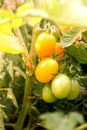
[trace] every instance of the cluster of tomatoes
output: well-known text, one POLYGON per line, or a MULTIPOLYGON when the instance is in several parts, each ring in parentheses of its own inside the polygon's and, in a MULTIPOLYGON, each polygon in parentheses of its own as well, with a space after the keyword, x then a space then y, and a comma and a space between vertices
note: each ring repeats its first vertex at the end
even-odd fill
POLYGON ((80 86, 77 80, 69 77, 69 76, 63 73, 60 73, 59 69, 59 65, 57 60, 56 59, 57 58, 62 58, 64 55, 64 50, 58 42, 56 42, 56 39, 54 35, 46 32, 43 32, 38 35, 38 36, 35 43, 35 51, 37 55, 40 59, 40 61, 37 65, 35 71, 35 76, 37 80, 38 81, 45 84, 42 91, 42 97, 45 102, 52 103, 56 101, 57 99, 61 99, 66 98, 69 100, 73 100, 77 98, 79 94, 80 90, 80 86), (52 56, 55 55, 56 57, 55 60, 52 56))

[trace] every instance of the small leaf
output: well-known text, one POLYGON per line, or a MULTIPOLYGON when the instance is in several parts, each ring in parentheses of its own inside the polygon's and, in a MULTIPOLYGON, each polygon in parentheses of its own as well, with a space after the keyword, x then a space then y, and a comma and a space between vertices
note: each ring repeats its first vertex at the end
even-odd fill
POLYGON ((18 108, 18 105, 15 97, 13 93, 12 88, 8 88, 7 97, 7 99, 11 99, 16 108, 18 108))
POLYGON ((14 66, 14 70, 18 72, 16 73, 20 73, 18 74, 20 75, 25 79, 26 79, 26 75, 25 74, 18 66, 14 66))
POLYGON ((48 13, 50 17, 57 19, 57 15, 58 17, 62 17, 60 16, 65 12, 67 8, 69 3, 72 3, 68 1, 65 1, 67 2, 63 4, 63 3, 57 0, 44 0, 42 3, 43 10, 44 10, 48 13), (50 6, 49 7, 49 5, 50 5, 50 6), (55 10, 55 11, 54 12, 54 10, 55 10))
POLYGON ((3 55, 2 57, 3 53, 1 51, 0 54, 0 74, 3 70, 3 66, 4 68, 3 62, 4 64, 3 55))
POLYGON ((67 53, 74 57, 79 63, 86 64, 87 62, 87 51, 86 47, 83 42, 80 42, 74 45, 70 45, 72 46, 66 48, 67 53))
POLYGON ((70 120, 74 121, 76 125, 77 122, 77 124, 80 123, 80 124, 84 123, 84 119, 82 115, 80 113, 76 112, 70 112, 69 115, 70 120))
POLYGON ((79 78, 83 86, 87 88, 87 76, 80 76, 79 78))
POLYGON ((55 112, 51 113, 46 113, 40 116, 40 118, 44 120, 43 123, 45 126, 45 128, 52 130, 72 130, 77 124, 81 124, 84 123, 84 119, 82 115, 81 114, 76 112, 72 112, 66 115, 62 112, 55 112))
POLYGON ((5 19, 8 18, 10 20, 14 19, 15 15, 11 12, 7 10, 1 9, 0 12, 0 17, 1 19, 5 19))
POLYGON ((44 84, 38 83, 36 83, 38 84, 33 87, 33 94, 38 97, 42 98, 42 90, 44 86, 44 84))
POLYGON ((8 118, 7 117, 3 109, 0 107, 0 118, 4 119, 8 118))
POLYGON ((46 122, 43 122, 46 128, 52 130, 60 130, 55 128, 58 128, 64 116, 64 113, 61 112, 57 113, 59 112, 55 112, 53 113, 49 113, 43 114, 39 117, 45 121, 46 122))
MULTIPOLYGON (((3 109, 5 112, 8 120, 12 119, 14 113, 17 109, 16 105, 15 104, 13 98, 14 100, 13 95, 9 95, 13 93, 10 92, 11 87, 10 89, 8 88, 2 88, 2 90, 0 92, 0 106, 4 108, 3 109), (9 90, 9 94, 8 92, 9 90)), ((1 118, 1 114, 0 116, 1 118)))
POLYGON ((82 31, 82 36, 87 43, 87 31, 83 32, 82 31))
POLYGON ((7 117, 3 109, 0 107, 0 130, 5 130, 4 121, 4 119, 7 119, 7 117))
POLYGON ((31 4, 23 4, 25 5, 21 5, 17 10, 16 15, 15 13, 16 17, 32 16, 36 16, 47 17, 47 13, 40 9, 35 9, 33 5, 31 4))
POLYGON ((24 48, 19 44, 18 40, 15 36, 11 35, 7 35, 0 32, 0 51, 1 51, 12 54, 19 54, 24 52, 24 48))
POLYGON ((12 28, 11 30, 11 25, 9 19, 5 18, 6 19, 0 19, 0 31, 7 34, 11 34, 12 28))
POLYGON ((12 79, 14 78, 13 65, 13 61, 9 61, 9 65, 7 66, 7 70, 12 79))
POLYGON ((40 22, 42 18, 38 16, 39 17, 29 17, 28 24, 33 27, 39 22, 40 22))
POLYGON ((61 38, 61 42, 60 40, 62 47, 67 47, 73 44, 76 39, 77 36, 81 29, 82 28, 76 27, 72 28, 70 31, 63 33, 63 36, 61 38))
POLYGON ((12 28, 14 28, 15 29, 20 27, 25 24, 24 20, 21 18, 14 18, 16 19, 12 20, 11 24, 12 28))
POLYGON ((31 3, 27 3, 20 5, 17 10, 16 15, 18 17, 25 16, 27 14, 28 10, 35 8, 33 7, 35 6, 31 3))

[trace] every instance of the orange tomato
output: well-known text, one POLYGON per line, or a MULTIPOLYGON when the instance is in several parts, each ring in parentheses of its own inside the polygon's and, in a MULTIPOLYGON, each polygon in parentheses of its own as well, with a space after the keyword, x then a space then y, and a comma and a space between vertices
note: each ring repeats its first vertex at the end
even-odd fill
POLYGON ((58 42, 57 41, 55 48, 55 50, 56 58, 59 59, 63 57, 64 57, 64 48, 62 48, 61 44, 58 42))
POLYGON ((47 57, 52 56, 55 50, 56 40, 54 35, 44 32, 40 34, 37 38, 35 44, 35 51, 38 56, 42 58, 45 57, 47 57))
POLYGON ((57 74, 58 70, 58 62, 55 60, 51 58, 44 58, 43 60, 39 62, 39 63, 36 67, 35 72, 35 76, 38 81, 44 83, 46 83, 52 80, 55 75, 57 74))
POLYGON ((70 28, 69 27, 65 27, 61 30, 64 32, 66 32, 70 31, 70 28))

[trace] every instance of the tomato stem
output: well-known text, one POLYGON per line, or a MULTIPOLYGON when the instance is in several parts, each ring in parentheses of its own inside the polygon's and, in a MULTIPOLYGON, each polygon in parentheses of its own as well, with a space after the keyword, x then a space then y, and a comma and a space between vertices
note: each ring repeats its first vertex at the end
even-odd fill
POLYGON ((13 130, 22 130, 23 124, 26 117, 27 113, 30 107, 31 110, 31 100, 29 100, 25 97, 30 94, 31 94, 32 82, 32 76, 30 77, 31 76, 26 76, 25 90, 24 95, 22 107, 21 111, 18 118, 17 122, 15 126, 15 129, 13 130), (20 125, 19 126, 19 124, 20 124, 20 125))
MULTIPOLYGON (((36 60, 36 55, 34 51, 34 45, 36 38, 37 34, 39 30, 35 29, 33 31, 32 37, 32 41, 30 51, 30 56, 32 60, 33 66, 33 68, 30 69, 28 68, 26 68, 26 78, 25 85, 24 96, 22 105, 22 109, 21 110, 17 121, 15 125, 15 129, 13 130, 22 130, 25 119, 28 112, 28 110, 32 110, 31 105, 32 107, 31 98, 27 99, 29 98, 26 97, 31 96, 31 91, 33 84, 34 71, 36 60), (29 75, 29 71, 31 71, 31 69, 32 69, 32 73, 33 74, 29 75)), ((29 123, 28 127, 31 127, 32 122, 32 118, 29 119, 29 123)), ((31 114, 30 116, 32 116, 32 111, 31 114)))

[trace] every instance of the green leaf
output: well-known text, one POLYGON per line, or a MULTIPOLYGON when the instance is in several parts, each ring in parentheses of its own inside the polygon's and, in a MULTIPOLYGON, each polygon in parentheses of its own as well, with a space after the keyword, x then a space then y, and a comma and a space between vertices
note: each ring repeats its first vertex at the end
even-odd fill
POLYGON ((31 4, 27 3, 28 4, 24 4, 20 6, 17 10, 16 15, 15 13, 16 17, 32 16, 36 16, 47 17, 46 11, 45 13, 43 10, 39 9, 35 9, 33 5, 32 6, 32 2, 31 4))
POLYGON ((0 30, 5 33, 10 34, 11 34, 12 28, 17 28, 25 24, 24 20, 23 19, 23 18, 16 17, 16 14, 14 14, 6 10, 2 9, 1 11, 0 9, 0 17, 1 15, 0 20, 0 30))
POLYGON ((79 63, 86 64, 87 62, 87 49, 85 48, 87 48, 83 42, 80 42, 74 45, 70 45, 72 46, 66 48, 67 53, 74 57, 79 63))
POLYGON ((33 87, 33 91, 32 91, 35 96, 42 98, 42 90, 44 86, 44 84, 38 83, 33 87))
POLYGON ((33 27, 39 22, 40 22, 42 18, 39 16, 35 17, 29 17, 28 24, 33 27))
POLYGON ((87 88, 87 76, 80 76, 79 78, 83 86, 87 88))
POLYGON ((20 76, 21 76, 25 79, 26 79, 26 75, 18 66, 14 66, 14 69, 16 73, 20 76))
POLYGON ((44 120, 43 123, 47 129, 54 130, 72 130, 77 124, 81 124, 84 123, 84 119, 82 115, 81 114, 76 112, 72 112, 67 115, 66 115, 62 112, 55 112, 51 113, 46 113, 40 116, 40 118, 44 120))
POLYGON ((11 99, 16 108, 18 108, 18 105, 14 94, 13 93, 12 88, 8 88, 7 97, 7 99, 11 99))
POLYGON ((14 74, 13 67, 13 61, 9 61, 9 63, 7 67, 7 70, 12 79, 14 78, 14 74))
POLYGON ((4 121, 4 119, 8 118, 7 117, 3 109, 0 107, 0 130, 5 130, 4 121))
POLYGON ((0 52, 0 74, 3 70, 4 64, 3 66, 4 63, 3 54, 4 53, 0 52))
POLYGON ((18 66, 23 69, 21 66, 23 65, 23 61, 21 56, 19 55, 14 55, 16 54, 10 55, 12 54, 6 54, 5 59, 6 57, 6 62, 10 64, 10 61, 13 61, 13 66, 18 66), (16 62, 15 63, 15 61, 16 61, 16 62))
POLYGON ((83 32, 82 31, 82 36, 85 41, 87 42, 87 31, 83 32))
POLYGON ((0 118, 4 119, 8 118, 7 117, 4 111, 1 107, 0 105, 0 118))
POLYGON ((24 52, 24 48, 19 44, 18 40, 15 36, 11 35, 7 35, 0 32, 0 51, 1 51, 12 54, 19 54, 24 52))
POLYGON ((11 20, 15 18, 15 15, 11 12, 7 10, 1 9, 0 10, 0 18, 2 19, 6 19, 6 18, 10 20, 11 20))
POLYGON ((42 4, 43 9, 48 13, 50 17, 57 19, 57 15, 58 17, 62 17, 60 16, 64 13, 62 12, 65 12, 66 9, 70 2, 69 1, 65 1, 67 2, 63 4, 58 0, 44 0, 42 4), (49 7, 49 5, 50 5, 50 6, 49 7))
POLYGON ((70 0, 63 1, 61 0, 53 0, 55 1, 51 0, 44 0, 43 4, 43 8, 49 15, 49 17, 53 19, 56 23, 61 24, 70 25, 83 26, 87 26, 87 12, 86 14, 87 10, 87 5, 86 3, 85 5, 83 0, 72 0, 74 1, 70 0))
POLYGON ((11 34, 12 29, 11 28, 11 23, 10 25, 9 19, 5 18, 7 19, 0 19, 0 31, 7 34, 11 34))
POLYGON ((34 7, 33 3, 25 3, 21 5, 17 8, 16 15, 17 16, 19 17, 24 16, 28 13, 29 10, 34 8, 34 7))
POLYGON ((77 36, 81 29, 82 28, 77 27, 73 27, 70 31, 63 33, 62 37, 61 38, 61 42, 60 40, 62 47, 67 47, 73 44, 77 36))
POLYGON ((69 118, 72 122, 74 125, 75 127, 76 124, 80 124, 84 123, 84 118, 80 113, 76 112, 70 112, 69 114, 69 118))
MULTIPOLYGON (((1 89, 0 90, 0 106, 2 107, 6 114, 6 116, 8 120, 12 119, 14 113, 17 109, 16 104, 15 106, 15 102, 13 96, 13 92, 12 94, 10 90, 12 89, 8 88, 3 88, 1 89)), ((5 115, 2 116, 5 118, 5 115)), ((1 114, 0 116, 1 118, 1 114)))
POLYGON ((16 18, 16 16, 14 20, 12 20, 11 25, 11 27, 15 29, 20 27, 25 24, 24 20, 21 18, 16 18))
POLYGON ((0 9, 3 5, 5 0, 1 0, 0 3, 0 9))

